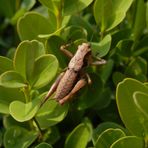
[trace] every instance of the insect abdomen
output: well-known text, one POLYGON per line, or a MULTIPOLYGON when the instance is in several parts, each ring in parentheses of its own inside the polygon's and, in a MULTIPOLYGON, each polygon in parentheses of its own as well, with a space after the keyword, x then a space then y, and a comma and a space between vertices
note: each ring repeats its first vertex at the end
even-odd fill
POLYGON ((77 73, 76 73, 71 70, 67 70, 64 75, 59 84, 57 88, 56 93, 54 98, 58 100, 62 99, 63 98, 67 95, 68 95, 68 94, 72 89, 74 84, 75 84, 77 76, 77 73))

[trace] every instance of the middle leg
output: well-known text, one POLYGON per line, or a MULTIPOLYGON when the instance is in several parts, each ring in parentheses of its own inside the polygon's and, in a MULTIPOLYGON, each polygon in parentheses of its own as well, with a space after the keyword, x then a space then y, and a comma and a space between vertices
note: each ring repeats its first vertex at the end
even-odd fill
POLYGON ((87 84, 87 83, 86 79, 83 78, 81 79, 76 83, 74 87, 69 94, 62 99, 61 98, 58 102, 62 105, 68 100, 77 92, 83 87, 87 84))

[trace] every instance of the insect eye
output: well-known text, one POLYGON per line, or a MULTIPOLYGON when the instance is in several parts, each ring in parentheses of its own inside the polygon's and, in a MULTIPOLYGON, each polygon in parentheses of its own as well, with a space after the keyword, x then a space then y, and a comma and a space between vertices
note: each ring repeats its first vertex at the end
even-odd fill
POLYGON ((77 74, 79 72, 77 70, 73 70, 75 71, 73 72, 77 74))
POLYGON ((88 42, 88 48, 92 47, 91 46, 88 42))

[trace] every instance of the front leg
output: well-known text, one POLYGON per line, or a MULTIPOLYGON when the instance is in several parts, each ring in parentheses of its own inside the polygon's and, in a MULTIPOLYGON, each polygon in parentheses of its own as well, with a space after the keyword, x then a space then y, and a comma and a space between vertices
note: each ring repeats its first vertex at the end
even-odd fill
POLYGON ((59 83, 65 73, 66 72, 62 72, 58 77, 54 83, 52 85, 50 89, 44 99, 42 100, 39 108, 43 107, 42 106, 48 99, 56 90, 59 83))
POLYGON ((70 44, 65 44, 67 45, 62 45, 60 48, 60 49, 64 54, 70 58, 74 57, 73 56, 73 54, 69 51, 67 49, 68 46, 69 48, 70 44))
POLYGON ((86 79, 82 78, 84 79, 81 79, 76 83, 74 87, 68 95, 63 98, 59 100, 58 99, 59 104, 63 105, 66 101, 67 101, 78 91, 87 84, 87 83, 86 79))
POLYGON ((103 65, 107 63, 106 60, 98 58, 97 60, 89 64, 94 65, 103 65))

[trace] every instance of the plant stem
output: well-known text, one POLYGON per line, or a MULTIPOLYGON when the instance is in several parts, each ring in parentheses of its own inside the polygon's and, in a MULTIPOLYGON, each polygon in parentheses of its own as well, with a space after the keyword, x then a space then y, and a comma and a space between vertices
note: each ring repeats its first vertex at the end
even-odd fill
POLYGON ((35 117, 34 116, 33 121, 35 122, 37 129, 38 127, 39 134, 39 138, 42 138, 43 137, 42 133, 42 129, 41 129, 39 124, 35 117))
POLYGON ((30 102, 31 101, 30 98, 30 90, 28 84, 25 88, 24 86, 24 93, 26 101, 26 103, 30 102))

